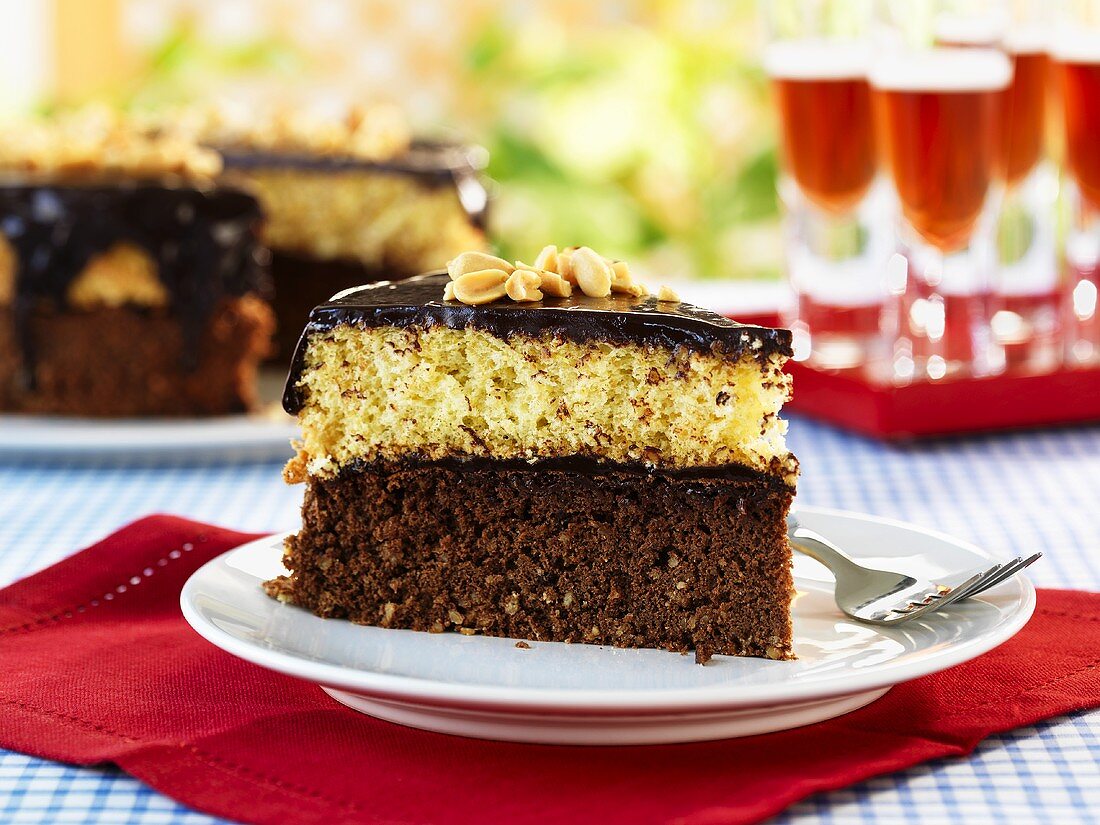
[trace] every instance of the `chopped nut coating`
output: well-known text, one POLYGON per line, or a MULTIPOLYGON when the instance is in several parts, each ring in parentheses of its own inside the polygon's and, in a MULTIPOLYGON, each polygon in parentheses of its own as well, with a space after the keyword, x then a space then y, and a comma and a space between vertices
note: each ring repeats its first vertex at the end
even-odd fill
POLYGON ((514 267, 503 259, 483 252, 475 251, 469 251, 461 254, 448 262, 447 267, 448 273, 452 281, 457 280, 462 276, 471 273, 489 270, 499 269, 510 275, 514 267))
MULTIPOLYGON (((464 252, 449 262, 447 268, 452 284, 445 287, 444 300, 456 300, 469 304, 488 303, 506 296, 515 302, 539 302, 545 297, 564 298, 572 296, 574 287, 579 288, 587 297, 606 298, 613 292, 643 298, 651 294, 646 286, 634 280, 627 262, 609 260, 588 247, 567 247, 560 249, 554 245, 547 245, 539 252, 533 265, 517 260, 513 265, 501 258, 478 251, 464 252)), ((674 293, 664 287, 660 300, 679 301, 674 293)))
POLYGON ((517 269, 507 279, 505 286, 508 297, 517 302, 538 301, 542 300, 543 294, 539 288, 541 281, 541 275, 533 270, 517 269))
POLYGON ((612 278, 611 268, 604 259, 588 247, 581 247, 574 252, 571 259, 573 271, 579 286, 585 295, 592 297, 605 297, 610 294, 612 278))
POLYGON ((674 302, 679 303, 680 299, 677 293, 666 285, 662 285, 659 290, 656 297, 658 302, 674 302))
POLYGON ((540 273, 540 288, 544 294, 554 297, 566 298, 572 296, 572 285, 558 274, 551 271, 544 271, 540 273))
POLYGON ((539 253, 536 257, 533 264, 534 268, 538 270, 547 270, 557 272, 558 252, 556 245, 546 245, 539 253))
POLYGON ((457 300, 470 305, 486 304, 504 297, 507 293, 505 284, 508 278, 508 273, 501 269, 487 269, 480 271, 467 273, 454 280, 454 295, 457 300))

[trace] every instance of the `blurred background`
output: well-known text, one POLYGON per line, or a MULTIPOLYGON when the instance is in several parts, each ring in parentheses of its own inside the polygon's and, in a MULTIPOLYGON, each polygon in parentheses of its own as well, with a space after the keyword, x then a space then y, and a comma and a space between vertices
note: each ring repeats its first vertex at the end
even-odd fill
POLYGON ((770 88, 760 61, 762 30, 756 0, 523 0, 519 2, 416 0, 0 0, 0 113, 45 112, 94 100, 143 111, 221 97, 325 94, 358 101, 392 101, 404 107, 421 135, 447 131, 482 144, 490 150, 489 174, 499 185, 490 229, 507 257, 530 255, 548 240, 589 245, 667 278, 779 278, 782 255, 776 194, 775 125, 769 107, 770 88))

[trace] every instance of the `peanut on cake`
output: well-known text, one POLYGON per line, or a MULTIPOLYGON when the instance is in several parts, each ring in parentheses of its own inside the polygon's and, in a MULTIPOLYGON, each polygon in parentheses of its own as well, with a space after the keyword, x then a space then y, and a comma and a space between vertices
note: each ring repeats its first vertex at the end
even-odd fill
POLYGON ((257 195, 265 211, 264 240, 271 249, 280 353, 288 359, 311 309, 339 290, 384 278, 395 279, 437 268, 463 250, 483 246, 487 194, 478 176, 483 162, 477 151, 461 145, 414 140, 402 113, 390 106, 352 108, 340 115, 312 112, 307 107, 211 111, 197 116, 202 122, 195 127, 203 142, 221 153, 227 179, 242 183, 257 195))
POLYGON ((347 290, 313 311, 295 356, 283 404, 302 424, 299 454, 286 466, 287 481, 307 483, 300 531, 286 542, 285 563, 291 574, 268 583, 269 594, 322 615, 383 627, 695 652, 700 663, 717 654, 792 659, 790 607, 794 588, 784 521, 795 490, 797 462, 784 445, 785 423, 777 417, 791 386, 781 367, 790 355, 789 331, 742 325, 686 304, 665 288, 654 296, 632 279, 626 263, 607 260, 590 249, 545 248, 530 267, 476 252, 458 255, 444 273, 347 290))
POLYGON ((265 253, 256 240, 261 213, 254 197, 211 181, 221 167, 217 156, 177 136, 147 132, 113 116, 98 112, 84 112, 51 121, 18 123, 0 132, 0 410, 92 416, 198 415, 238 412, 254 406, 256 368, 268 351, 275 318, 262 295, 267 285, 265 253))

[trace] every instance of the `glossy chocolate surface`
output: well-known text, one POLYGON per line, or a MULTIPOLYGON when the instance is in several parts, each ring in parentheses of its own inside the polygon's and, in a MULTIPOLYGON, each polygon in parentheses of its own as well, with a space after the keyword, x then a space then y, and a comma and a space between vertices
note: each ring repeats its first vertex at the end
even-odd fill
POLYGON ((284 409, 295 414, 304 403, 297 386, 304 366, 305 350, 310 336, 344 324, 365 327, 394 326, 399 328, 442 326, 454 329, 475 329, 506 339, 512 335, 555 336, 574 342, 605 341, 614 344, 652 345, 670 348, 685 347, 701 352, 719 352, 736 358, 746 354, 761 360, 776 354, 791 356, 791 335, 790 330, 744 325, 686 303, 658 303, 654 297, 638 298, 614 293, 606 298, 591 298, 577 291, 569 298, 547 298, 540 302, 519 303, 506 299, 474 307, 455 301, 443 301, 442 294, 449 277, 444 273, 432 273, 399 282, 382 282, 346 291, 314 309, 296 350, 284 394, 284 409))
POLYGON ((57 307, 67 307, 67 289, 92 259, 119 242, 132 244, 146 252, 155 263, 157 275, 169 295, 170 309, 183 325, 186 367, 193 367, 204 326, 223 297, 269 291, 265 250, 256 243, 261 216, 257 200, 239 190, 223 188, 206 189, 175 181, 97 180, 75 182, 17 180, 0 179, 0 230, 16 255, 13 306, 16 333, 28 383, 33 378, 34 346, 28 331, 30 314, 45 302, 57 307))
MULTIPOLYGON (((517 458, 504 459, 475 456, 455 456, 444 458, 427 458, 411 455, 398 460, 359 461, 341 468, 340 473, 345 474, 382 469, 387 472, 424 467, 438 467, 466 472, 497 472, 506 471, 537 474, 551 472, 565 473, 584 478, 611 474, 629 476, 656 476, 683 482, 725 482, 743 480, 760 480, 776 490, 792 489, 782 478, 782 467, 778 461, 766 472, 735 463, 712 466, 695 466, 679 468, 656 467, 640 463, 626 463, 606 461, 592 456, 578 454, 529 460, 517 458)), ((537 479, 532 479, 530 483, 537 486, 537 479)))

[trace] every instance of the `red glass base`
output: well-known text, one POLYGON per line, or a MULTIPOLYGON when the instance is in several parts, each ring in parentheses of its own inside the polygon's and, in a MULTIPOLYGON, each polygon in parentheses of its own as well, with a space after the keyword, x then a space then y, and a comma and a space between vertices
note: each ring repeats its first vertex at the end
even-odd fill
POLYGON ((794 378, 795 393, 787 409, 871 436, 890 440, 985 431, 1051 426, 1100 421, 1100 368, 1063 370, 1032 374, 1008 374, 982 378, 916 382, 898 387, 871 384, 857 374, 820 371, 792 361, 787 370, 794 378))
MULTIPOLYGON (((823 371, 792 360, 786 369, 794 377, 794 396, 786 409, 876 438, 898 440, 976 432, 1054 426, 1100 421, 1100 367, 1062 368, 1046 372, 1009 372, 991 377, 921 381, 902 386, 872 384, 860 370, 823 371)), ((742 314, 735 317, 741 322, 775 326, 779 321, 775 314, 750 317, 742 314)))
POLYGON ((839 306, 822 303, 803 295, 798 297, 798 320, 805 324, 807 328, 816 332, 821 331, 826 335, 839 337, 848 336, 859 339, 879 335, 880 305, 839 306))

